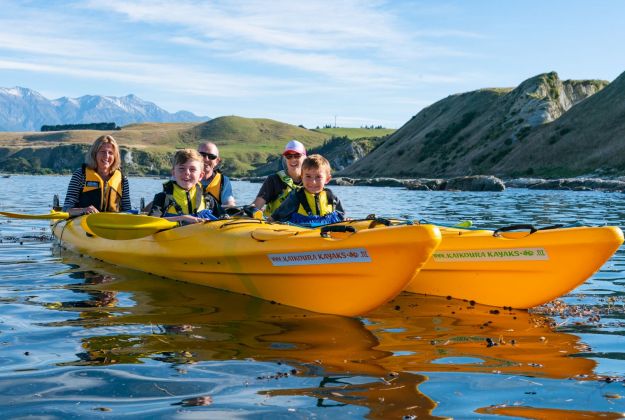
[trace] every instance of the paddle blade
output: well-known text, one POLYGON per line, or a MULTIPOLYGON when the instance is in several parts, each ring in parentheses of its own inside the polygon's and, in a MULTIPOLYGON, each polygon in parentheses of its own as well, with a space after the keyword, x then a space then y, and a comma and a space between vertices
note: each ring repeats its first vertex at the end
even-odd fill
POLYGON ((121 213, 96 213, 86 216, 80 223, 87 232, 99 237, 114 240, 127 240, 136 239, 151 235, 160 231, 177 227, 178 223, 165 220, 161 218, 142 215, 138 215, 121 213))
POLYGON ((71 216, 67 212, 63 212, 51 211, 51 213, 45 214, 37 214, 39 215, 17 213, 5 212, 0 211, 0 215, 12 218, 23 219, 67 219, 71 216))

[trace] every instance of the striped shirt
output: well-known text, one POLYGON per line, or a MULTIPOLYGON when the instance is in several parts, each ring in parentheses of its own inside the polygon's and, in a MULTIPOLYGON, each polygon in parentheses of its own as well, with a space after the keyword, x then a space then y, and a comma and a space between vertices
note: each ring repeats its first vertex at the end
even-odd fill
MULTIPOLYGON (((63 211, 66 211, 77 206, 79 202, 79 198, 85 184, 85 175, 82 168, 79 168, 73 173, 69 183, 63 207, 63 211)), ((131 205, 128 179, 124 176, 122 179, 122 192, 121 207, 120 211, 125 212, 131 210, 131 205)))

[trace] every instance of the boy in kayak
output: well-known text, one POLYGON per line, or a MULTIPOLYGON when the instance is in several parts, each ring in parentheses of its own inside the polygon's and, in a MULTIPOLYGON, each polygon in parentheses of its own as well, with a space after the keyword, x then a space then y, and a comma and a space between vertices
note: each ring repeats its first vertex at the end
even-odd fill
POLYGON ((291 191, 285 201, 270 216, 269 221, 290 222, 295 224, 314 227, 344 221, 344 210, 339 199, 325 186, 331 180, 331 167, 327 159, 320 155, 316 154, 308 157, 302 163, 302 176, 303 188, 291 191))
POLYGON ((204 164, 202 156, 194 149, 183 149, 176 152, 173 159, 172 175, 174 179, 163 184, 163 191, 155 195, 152 204, 149 215, 164 218, 171 221, 176 221, 182 224, 198 223, 206 219, 214 220, 216 219, 207 208, 202 186, 200 182, 204 173, 204 164))

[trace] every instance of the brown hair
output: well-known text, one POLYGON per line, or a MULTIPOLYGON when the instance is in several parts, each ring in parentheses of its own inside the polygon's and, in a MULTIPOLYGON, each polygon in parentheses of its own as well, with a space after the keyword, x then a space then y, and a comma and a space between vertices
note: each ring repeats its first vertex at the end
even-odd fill
POLYGON ((173 167, 183 164, 191 160, 199 162, 203 169, 203 159, 201 155, 196 150, 192 149, 181 149, 176 152, 172 159, 173 167))
POLYGON ((309 156, 303 161, 302 166, 302 172, 307 169, 318 169, 326 171, 327 176, 331 176, 331 166, 329 162, 326 158, 319 154, 314 154, 309 156))
POLYGON ((107 143, 112 145, 114 150, 114 161, 111 166, 110 173, 112 173, 116 170, 120 168, 121 164, 121 159, 119 147, 115 139, 110 135, 105 135, 97 138, 91 146, 86 156, 85 161, 86 165, 92 169, 97 171, 97 155, 100 149, 103 145, 107 143))

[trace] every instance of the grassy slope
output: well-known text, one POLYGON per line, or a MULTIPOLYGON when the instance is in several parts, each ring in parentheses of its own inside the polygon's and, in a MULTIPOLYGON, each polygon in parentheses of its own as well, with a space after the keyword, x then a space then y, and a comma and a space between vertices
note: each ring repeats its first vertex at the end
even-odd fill
POLYGON ((74 144, 78 143, 89 144, 99 136, 110 134, 117 140, 120 145, 136 148, 162 150, 169 149, 182 146, 179 133, 192 127, 196 123, 146 123, 144 124, 134 124, 126 126, 121 130, 106 131, 94 130, 74 130, 54 132, 0 132, 0 146, 13 147, 49 147, 64 144, 74 144))
POLYGON ((281 153, 286 142, 293 138, 300 140, 309 148, 320 146, 328 139, 330 135, 267 119, 254 119, 229 116, 214 119, 202 124, 192 123, 148 123, 128 125, 117 131, 77 130, 54 132, 0 132, 0 148, 5 147, 13 149, 34 148, 52 148, 60 145, 79 144, 90 144, 99 136, 109 134, 115 138, 122 147, 138 149, 157 155, 170 154, 177 148, 196 148, 200 142, 213 141, 219 146, 224 162, 224 170, 232 175, 243 175, 255 168, 266 163, 269 158, 277 156, 281 153))
MULTIPOLYGON (((29 162, 36 156, 44 162, 43 156, 53 156, 52 149, 60 145, 83 144, 90 144, 99 136, 109 134, 116 138, 121 147, 137 149, 150 154, 153 165, 148 165, 145 157, 136 154, 132 155, 140 161, 139 165, 147 165, 158 171, 166 171, 167 161, 175 149, 184 148, 195 148, 202 141, 213 141, 219 146, 225 172, 233 176, 240 176, 250 174, 276 160, 289 140, 295 138, 303 142, 309 151, 322 146, 332 137, 346 137, 352 140, 364 138, 382 137, 396 130, 389 129, 336 128, 312 130, 268 119, 256 119, 233 116, 216 118, 204 123, 145 123, 128 125, 117 131, 76 130, 53 132, 24 132, 18 133, 0 132, 0 148, 5 147, 12 149, 35 149, 23 157, 29 162), (50 152, 46 153, 42 148, 49 148, 50 152)), ((323 149, 331 158, 335 152, 323 149)), ((82 156, 72 156, 72 160, 81 160, 82 156)), ((51 171, 58 171, 57 167, 51 171)))
POLYGON ((382 137, 391 134, 397 130, 384 128, 380 129, 350 128, 335 127, 337 128, 332 128, 314 129, 314 131, 330 135, 330 136, 341 137, 345 136, 351 139, 355 139, 371 137, 382 137))

